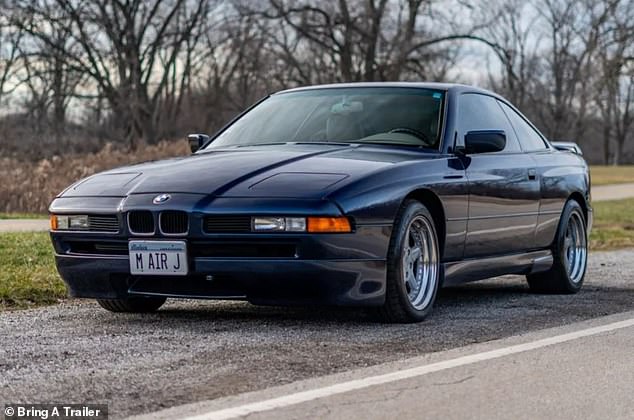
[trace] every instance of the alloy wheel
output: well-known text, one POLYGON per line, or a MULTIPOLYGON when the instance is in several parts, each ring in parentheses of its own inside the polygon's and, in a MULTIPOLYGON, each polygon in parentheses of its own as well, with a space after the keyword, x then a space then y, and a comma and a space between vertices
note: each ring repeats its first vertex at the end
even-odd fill
POLYGON ((420 310, 429 305, 433 297, 438 280, 439 264, 437 242, 430 221, 423 216, 416 216, 409 224, 404 240, 402 256, 402 278, 409 301, 415 309, 420 310))
POLYGON ((579 213, 573 212, 569 219, 564 238, 563 253, 565 259, 566 269, 570 279, 574 283, 578 283, 583 277, 587 262, 587 237, 584 223, 579 213))

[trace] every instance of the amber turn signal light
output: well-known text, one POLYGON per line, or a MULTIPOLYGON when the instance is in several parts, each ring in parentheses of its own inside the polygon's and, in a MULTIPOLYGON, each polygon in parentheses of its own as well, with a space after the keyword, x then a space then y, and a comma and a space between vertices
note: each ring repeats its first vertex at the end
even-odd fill
POLYGON ((349 219, 346 217, 307 217, 307 232, 314 233, 334 233, 351 232, 351 225, 349 219))
POLYGON ((50 215, 50 229, 53 230, 57 230, 58 228, 58 220, 56 215, 50 215))

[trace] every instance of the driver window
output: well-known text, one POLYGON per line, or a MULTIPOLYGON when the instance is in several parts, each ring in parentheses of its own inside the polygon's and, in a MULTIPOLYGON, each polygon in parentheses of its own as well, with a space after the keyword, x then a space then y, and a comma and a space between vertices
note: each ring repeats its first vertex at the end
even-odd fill
POLYGON ((516 135, 506 116, 494 98, 486 95, 468 93, 459 97, 458 121, 458 135, 464 138, 467 132, 481 130, 504 130, 507 139, 505 149, 501 153, 513 153, 521 151, 516 135))

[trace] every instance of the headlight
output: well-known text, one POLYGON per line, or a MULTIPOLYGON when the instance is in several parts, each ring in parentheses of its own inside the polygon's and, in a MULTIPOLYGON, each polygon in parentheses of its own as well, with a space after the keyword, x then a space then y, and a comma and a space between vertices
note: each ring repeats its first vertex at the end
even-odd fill
POLYGON ((252 227, 253 231, 274 232, 306 232, 306 219, 297 217, 254 217, 252 220, 252 227))
POLYGON ((75 215, 67 216, 55 215, 51 215, 50 222, 51 230, 88 230, 89 226, 88 217, 87 215, 75 215))
POLYGON ((345 233, 352 232, 350 220, 346 217, 280 217, 272 217, 262 216, 262 217, 252 217, 252 230, 256 232, 299 232, 322 233, 345 233))

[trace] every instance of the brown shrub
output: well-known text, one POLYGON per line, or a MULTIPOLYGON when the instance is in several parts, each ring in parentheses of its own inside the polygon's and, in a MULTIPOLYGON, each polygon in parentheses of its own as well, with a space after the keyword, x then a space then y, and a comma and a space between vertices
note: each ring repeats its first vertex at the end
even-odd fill
POLYGON ((45 213, 51 201, 56 195, 73 182, 97 172, 134 163, 184 155, 189 154, 189 148, 187 141, 165 141, 156 145, 141 147, 133 152, 114 148, 109 142, 102 150, 96 153, 79 155, 57 156, 36 162, 24 161, 13 158, 0 158, 0 212, 10 212, 45 213))

